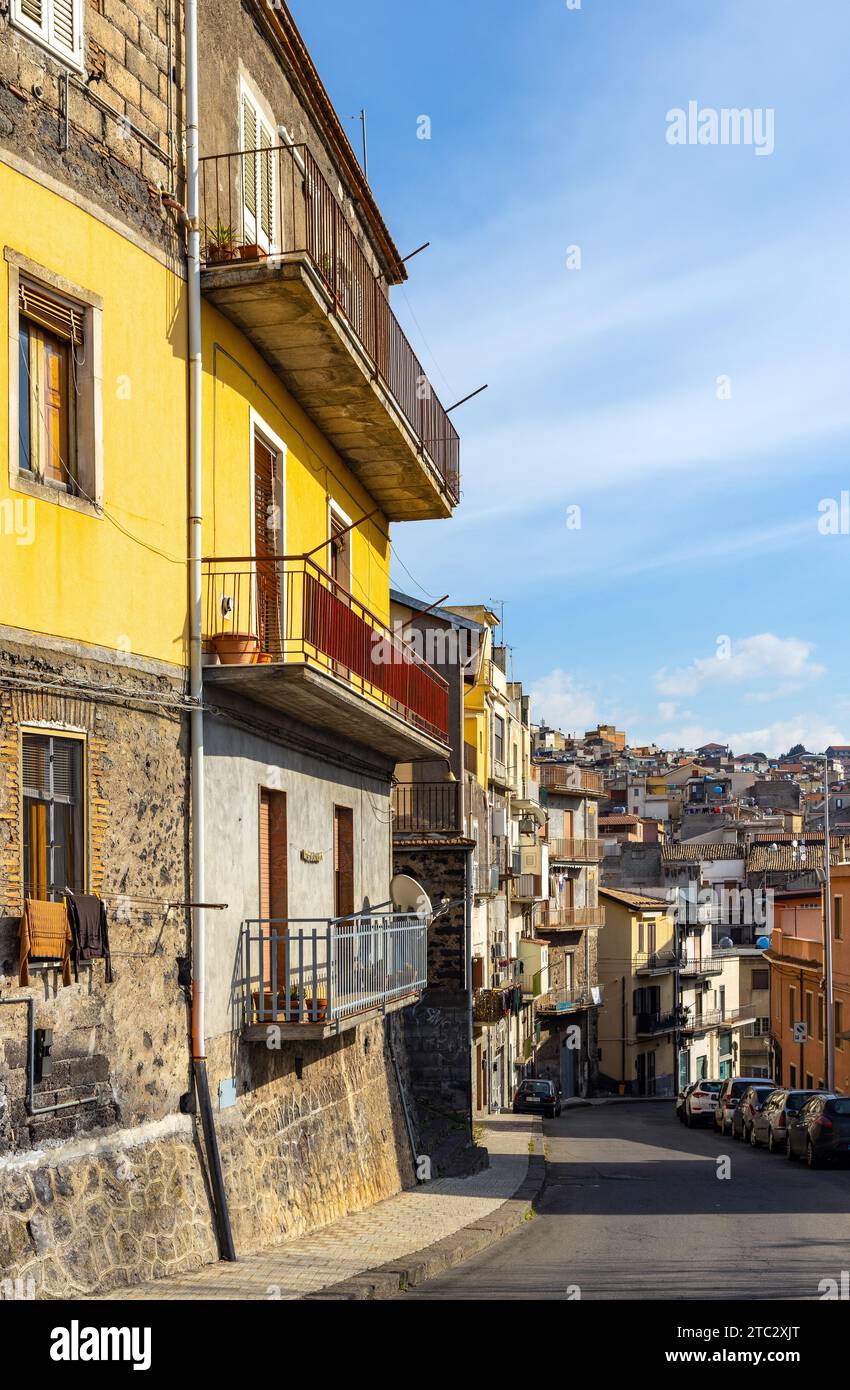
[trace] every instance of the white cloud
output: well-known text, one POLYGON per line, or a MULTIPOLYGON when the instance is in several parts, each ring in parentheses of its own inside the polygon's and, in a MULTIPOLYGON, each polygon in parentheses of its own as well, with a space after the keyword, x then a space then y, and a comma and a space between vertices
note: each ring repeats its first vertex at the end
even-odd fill
POLYGON ((780 719, 760 728, 730 732, 721 726, 695 724, 667 730, 656 736, 656 741, 663 747, 693 749, 712 741, 728 743, 734 753, 762 752, 769 756, 778 756, 800 742, 811 752, 820 752, 829 745, 850 742, 845 731, 830 721, 819 716, 801 713, 785 719, 780 719))
POLYGON ((597 718, 595 698, 589 692, 578 685, 570 674, 560 669, 556 669, 530 685, 534 722, 545 722, 567 733, 577 732, 581 734, 595 722, 597 718))
POLYGON ((762 633, 735 641, 719 635, 715 653, 709 657, 695 659, 690 665, 669 670, 665 668, 656 673, 655 684, 659 694, 678 697, 697 694, 707 687, 727 686, 768 680, 795 687, 824 674, 826 668, 810 660, 815 645, 795 637, 782 638, 770 633, 762 633))
POLYGON ((672 702, 662 702, 658 704, 657 710, 658 718, 665 721, 669 721, 675 718, 677 713, 678 707, 676 703, 672 702))

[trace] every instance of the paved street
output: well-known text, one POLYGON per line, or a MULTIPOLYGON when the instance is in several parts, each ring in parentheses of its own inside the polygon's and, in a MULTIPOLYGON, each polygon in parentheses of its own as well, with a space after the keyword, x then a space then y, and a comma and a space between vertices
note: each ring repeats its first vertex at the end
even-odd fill
POLYGON ((579 1285, 582 1299, 818 1298, 818 1282, 850 1268, 850 1170, 813 1171, 702 1129, 689 1131, 675 1120, 672 1101, 597 1105, 565 1111, 560 1119, 545 1122, 549 1167, 548 1183, 536 1219, 492 1249, 404 1297, 442 1299, 565 1299, 569 1286, 579 1285), (723 1153, 732 1157, 731 1180, 719 1181, 715 1159, 723 1153))

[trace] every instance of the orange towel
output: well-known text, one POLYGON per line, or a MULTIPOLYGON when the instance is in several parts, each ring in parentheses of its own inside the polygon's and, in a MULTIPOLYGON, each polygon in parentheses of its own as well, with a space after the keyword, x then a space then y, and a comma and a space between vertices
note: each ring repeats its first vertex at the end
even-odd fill
POLYGON ((64 985, 71 985, 71 958, 72 932, 65 904, 26 899, 24 914, 21 921, 19 974, 21 986, 29 983, 29 957, 61 959, 63 967, 62 979, 64 985))

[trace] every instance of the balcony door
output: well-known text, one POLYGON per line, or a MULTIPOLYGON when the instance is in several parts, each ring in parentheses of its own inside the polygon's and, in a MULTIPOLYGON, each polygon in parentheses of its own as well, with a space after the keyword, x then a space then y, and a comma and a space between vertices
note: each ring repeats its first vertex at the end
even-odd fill
POLYGON ((334 914, 336 918, 351 917, 354 912, 354 854, 353 809, 335 805, 334 810, 334 914))
POLYGON ((256 579, 256 614, 257 634, 261 652, 279 660, 283 658, 283 600, 280 556, 283 548, 282 497, 282 450, 275 442, 255 425, 252 431, 253 524, 256 579))
MULTIPOLYGON (((277 985, 278 995, 285 989, 286 922, 288 915, 288 841, 286 793, 261 787, 259 793, 258 853, 259 866, 259 914, 264 935, 276 936, 277 985)), ((264 990, 271 989, 273 950, 270 938, 264 941, 262 965, 264 990)))

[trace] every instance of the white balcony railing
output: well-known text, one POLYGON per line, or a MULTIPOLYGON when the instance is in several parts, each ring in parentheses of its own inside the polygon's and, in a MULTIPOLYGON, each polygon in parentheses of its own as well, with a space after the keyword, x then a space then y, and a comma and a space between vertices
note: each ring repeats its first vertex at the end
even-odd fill
POLYGON ((292 919, 255 919, 242 924, 239 973, 243 1027, 269 1023, 337 1025, 411 997, 411 1003, 427 985, 427 919, 417 915, 371 914, 336 920, 292 919))

